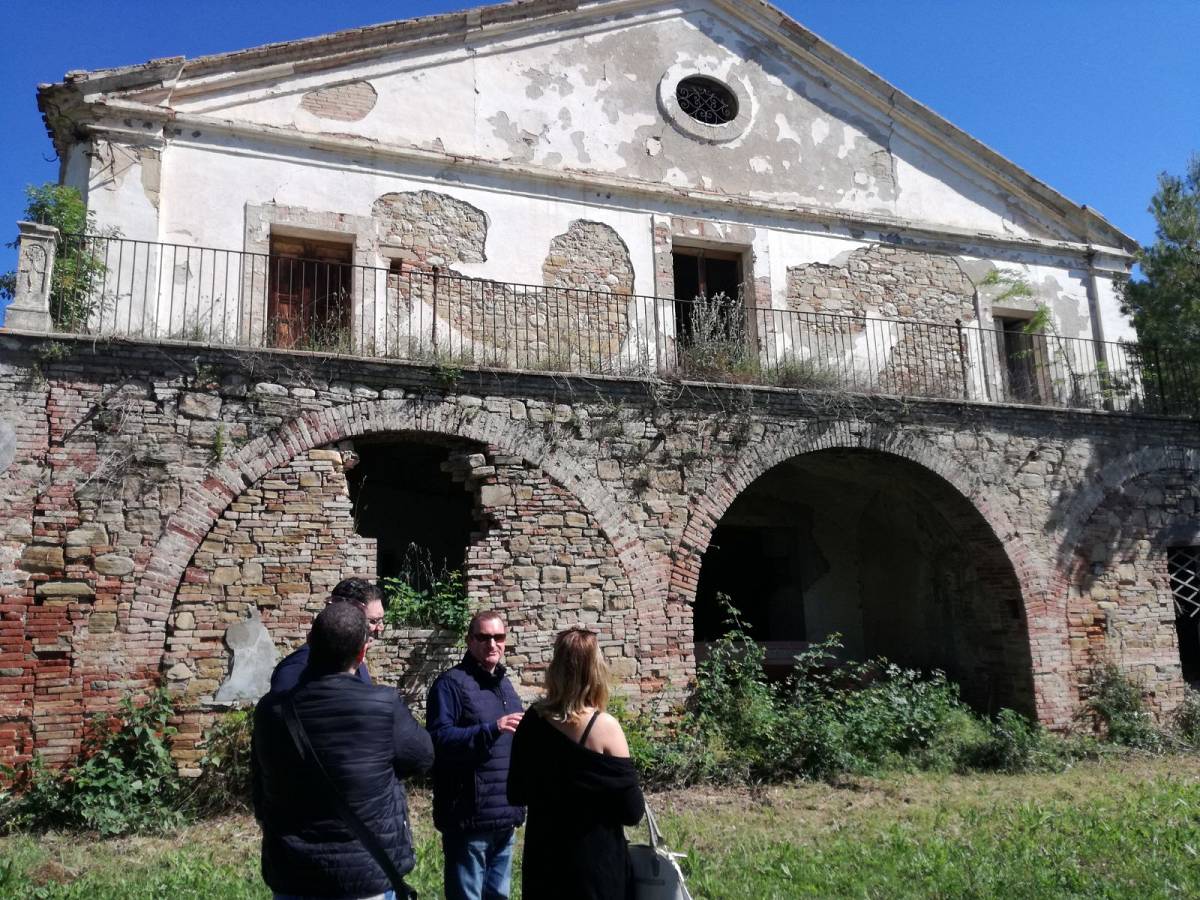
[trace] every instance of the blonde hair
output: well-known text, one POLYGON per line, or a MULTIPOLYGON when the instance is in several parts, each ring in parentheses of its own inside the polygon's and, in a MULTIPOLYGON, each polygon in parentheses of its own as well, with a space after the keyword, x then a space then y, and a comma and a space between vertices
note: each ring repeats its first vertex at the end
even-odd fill
POLYGON ((534 705, 552 719, 562 722, 571 720, 587 708, 605 709, 609 693, 608 685, 609 671, 599 647, 596 633, 578 626, 559 633, 556 637, 553 657, 545 676, 545 697, 534 705))

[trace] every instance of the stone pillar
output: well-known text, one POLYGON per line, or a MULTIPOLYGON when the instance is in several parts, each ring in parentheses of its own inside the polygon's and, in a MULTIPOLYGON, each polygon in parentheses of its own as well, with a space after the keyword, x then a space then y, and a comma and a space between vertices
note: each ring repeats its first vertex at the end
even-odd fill
POLYGON ((52 332, 53 326, 50 311, 51 280, 60 230, 54 227, 31 222, 19 222, 18 265, 13 299, 6 311, 5 328, 36 332, 52 332))

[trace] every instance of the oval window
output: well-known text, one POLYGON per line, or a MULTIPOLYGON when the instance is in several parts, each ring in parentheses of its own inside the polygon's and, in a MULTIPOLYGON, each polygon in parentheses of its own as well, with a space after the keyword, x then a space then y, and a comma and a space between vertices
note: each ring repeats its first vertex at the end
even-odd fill
POLYGON ((692 118, 707 125, 722 125, 733 121, 738 113, 738 101, 733 92, 723 84, 713 79, 701 76, 692 76, 679 81, 676 90, 676 98, 681 109, 692 118))

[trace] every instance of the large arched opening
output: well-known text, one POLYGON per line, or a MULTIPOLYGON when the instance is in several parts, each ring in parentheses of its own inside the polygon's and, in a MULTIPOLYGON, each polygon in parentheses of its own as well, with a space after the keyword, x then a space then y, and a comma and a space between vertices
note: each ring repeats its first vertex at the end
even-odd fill
POLYGON ((1008 707, 1034 713, 1033 674, 1021 586, 1000 540, 974 505, 940 476, 911 461, 882 451, 834 448, 802 454, 775 466, 745 487, 717 522, 701 562, 694 615, 698 657, 722 631, 724 621, 717 595, 727 594, 766 649, 768 666, 784 671, 797 651, 836 632, 848 657, 862 659, 882 656, 902 665, 927 670, 940 669, 961 686, 964 698, 982 711, 1008 707))

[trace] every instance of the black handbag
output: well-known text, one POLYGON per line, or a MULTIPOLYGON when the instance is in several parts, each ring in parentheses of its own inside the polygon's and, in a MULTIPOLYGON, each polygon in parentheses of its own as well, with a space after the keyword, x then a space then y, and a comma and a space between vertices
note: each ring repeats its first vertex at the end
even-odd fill
POLYGON ((329 798, 333 803, 343 821, 369 853, 386 875, 398 900, 416 900, 417 892, 404 882, 403 878, 377 837, 356 814, 334 784, 319 757, 312 746, 295 706, 293 696, 287 696, 282 703, 283 718, 300 758, 315 769, 329 798))
POLYGON ((687 855, 668 850, 664 845, 653 814, 648 803, 644 808, 649 837, 649 844, 630 844, 628 849, 632 872, 632 900, 692 900, 684 881, 684 876, 676 860, 687 855))

